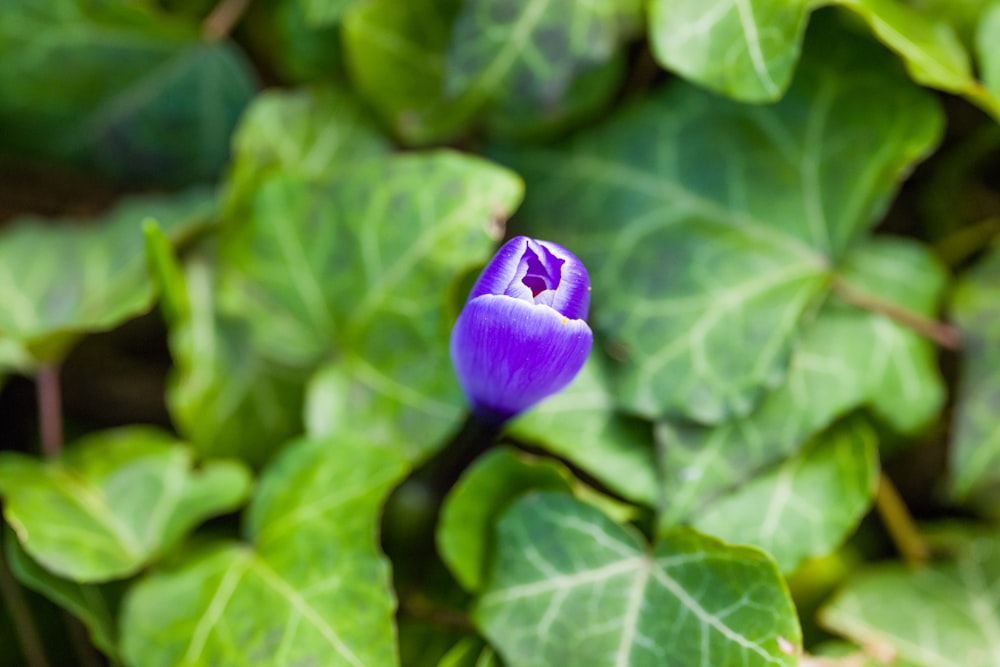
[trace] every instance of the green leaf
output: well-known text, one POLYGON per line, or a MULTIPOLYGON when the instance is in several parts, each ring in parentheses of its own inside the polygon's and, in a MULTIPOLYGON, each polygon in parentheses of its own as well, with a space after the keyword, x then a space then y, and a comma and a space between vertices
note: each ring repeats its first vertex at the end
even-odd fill
POLYGON ((879 468, 877 440, 873 431, 863 420, 856 419, 834 427, 818 436, 797 455, 788 459, 775 469, 757 477, 695 516, 693 524, 698 530, 714 535, 728 542, 755 546, 771 554, 783 572, 792 572, 807 558, 826 555, 836 548, 858 524, 871 505, 877 485, 879 468))
POLYGON ((622 416, 615 411, 615 400, 606 378, 606 364, 594 353, 573 382, 566 388, 513 421, 508 430, 513 437, 540 445, 546 450, 571 462, 621 496, 651 506, 658 505, 660 490, 652 434, 648 424, 622 416))
POLYGON ((5 500, 4 514, 27 552, 49 571, 77 582, 94 582, 126 577, 153 561, 205 518, 235 509, 244 501, 252 481, 244 466, 224 461, 207 463, 194 471, 190 451, 168 435, 149 428, 133 427, 90 435, 69 446, 59 458, 44 462, 16 453, 0 454, 0 492, 5 500))
MULTIPOLYGON (((880 41, 899 55, 913 80, 920 84, 963 95, 995 116, 1000 115, 1000 108, 995 91, 991 94, 976 80, 968 53, 954 27, 938 16, 942 12, 921 7, 921 3, 890 0, 717 0, 709 10, 696 0, 653 0, 650 9, 650 38, 654 56, 661 65, 711 90, 742 101, 757 102, 778 100, 785 92, 795 69, 809 13, 824 5, 841 6, 858 15, 880 41)), ((826 15, 812 19, 807 44, 834 22, 826 15)))
POLYGON ((27 349, 37 362, 60 360, 81 334, 111 328, 147 310, 153 302, 153 289, 145 274, 142 224, 143 218, 156 217, 168 237, 176 241, 205 225, 214 208, 214 199, 209 191, 198 188, 178 195, 135 197, 124 200, 99 221, 88 223, 71 220, 45 221, 35 218, 24 218, 0 232, 0 299, 5 305, 0 311, 0 340, 6 338, 27 349))
POLYGON ((204 43, 196 26, 175 21, 141 3, 85 2, 81 0, 55 0, 40 5, 30 0, 11 0, 0 11, 0 123, 2 143, 8 150, 73 162, 127 183, 178 185, 215 178, 227 158, 229 134, 255 87, 250 69, 242 54, 231 43, 204 43), (198 104, 177 103, 197 98, 198 104))
POLYGON ((970 539, 955 560, 915 569, 896 563, 874 566, 856 575, 821 612, 821 623, 866 647, 876 647, 879 654, 897 656, 920 667, 991 667, 1000 661, 1000 597, 996 584, 1000 577, 1000 543, 993 535, 970 539))
POLYGON ((545 150, 505 154, 526 179, 529 194, 518 218, 531 234, 563 243, 579 255, 589 269, 593 286, 593 324, 621 363, 616 374, 620 406, 648 417, 680 416, 708 424, 750 414, 768 389, 780 383, 799 332, 829 289, 834 268, 877 220, 904 174, 936 143, 941 131, 941 113, 933 98, 904 79, 878 46, 840 34, 811 42, 794 85, 779 103, 766 107, 739 106, 680 83, 670 86, 573 141, 545 150))
POLYGON ((123 588, 115 583, 101 585, 77 583, 57 576, 42 567, 28 556, 12 532, 8 530, 4 536, 5 557, 10 570, 22 585, 41 594, 70 612, 84 624, 95 647, 114 661, 119 661, 117 642, 117 611, 123 588))
POLYGON ((438 553, 462 586, 471 591, 482 589, 493 546, 493 525, 508 506, 528 491, 540 489, 569 492, 569 471, 550 461, 532 461, 507 448, 496 448, 481 456, 462 477, 448 495, 442 507, 436 534, 438 553))
POLYGON ((781 644, 796 646, 802 641, 795 611, 782 579, 770 558, 755 549, 729 546, 684 528, 664 536, 651 550, 633 531, 616 524, 596 509, 562 494, 540 493, 524 497, 507 511, 498 526, 498 546, 491 580, 476 608, 477 623, 510 667, 554 665, 574 666, 600 664, 633 665, 795 665, 798 658, 782 652, 781 644))
POLYGON ((522 185, 517 176, 484 161, 445 151, 366 162, 341 177, 318 183, 285 176, 268 179, 249 204, 250 216, 224 239, 224 309, 250 322, 256 347, 267 352, 269 361, 304 369, 333 357, 313 385, 310 415, 322 414, 320 421, 310 420, 312 433, 325 433, 342 424, 378 424, 399 434, 391 442, 405 444, 411 457, 426 451, 454 426, 464 403, 449 364, 450 293, 459 277, 488 258, 494 244, 486 231, 508 215, 521 197, 522 185), (373 414, 373 419, 358 419, 358 414, 373 414), (316 389, 329 381, 334 387, 316 389))
POLYGON ((477 638, 466 638, 454 646, 438 663, 437 667, 499 667, 495 652, 489 647, 484 647, 481 640, 477 638))
POLYGON ((715 0, 709 8, 698 0, 653 0, 650 4, 650 40, 654 56, 661 65, 712 90, 746 101, 771 101, 779 99, 791 80, 806 24, 806 9, 811 3, 807 0, 715 0))
POLYGON ((181 266, 162 233, 156 227, 147 227, 147 254, 153 279, 160 291, 162 308, 169 327, 169 344, 174 363, 167 385, 166 401, 175 425, 202 457, 223 456, 239 457, 254 465, 261 465, 274 454, 287 439, 300 432, 305 374, 267 361, 254 345, 248 323, 219 312, 217 306, 218 287, 211 254, 203 252, 191 254, 185 266, 181 266))
POLYGON ((358 4, 345 14, 343 23, 345 55, 350 76, 358 91, 404 144, 425 145, 456 138, 471 124, 480 107, 470 96, 462 99, 446 99, 443 94, 445 70, 445 55, 453 23, 461 7, 460 0, 413 0, 403 3, 392 0, 371 0, 358 4))
POLYGON ((918 83, 965 96, 995 116, 1000 114, 1000 105, 996 99, 987 93, 975 78, 969 55, 952 26, 906 3, 895 0, 830 0, 831 4, 841 5, 857 13, 869 26, 878 39, 900 56, 911 77, 918 83))
MULTIPOLYGON (((694 515, 765 468, 795 453, 808 439, 851 410, 864 406, 889 426, 905 434, 918 433, 939 411, 944 401, 944 387, 938 371, 934 346, 917 334, 889 320, 886 316, 867 312, 843 301, 835 293, 824 305, 812 323, 803 330, 783 385, 769 394, 751 416, 708 428, 680 422, 661 422, 657 429, 658 444, 662 449, 663 522, 674 523, 694 515)), ((844 259, 839 279, 861 293, 875 294, 917 315, 933 315, 944 285, 945 271, 926 249, 913 242, 879 237, 860 246, 844 259)))
POLYGON ((122 651, 127 663, 139 667, 213 665, 306 664, 329 665, 397 665, 392 618, 395 605, 387 563, 377 549, 376 526, 385 495, 404 473, 404 465, 392 451, 357 439, 302 440, 289 446, 261 478, 243 527, 247 542, 219 542, 184 554, 168 567, 158 569, 131 588, 122 616, 122 651))
POLYGON ((292 172, 313 179, 329 178, 337 171, 353 167, 366 158, 386 155, 390 148, 388 142, 373 125, 368 114, 355 99, 342 90, 332 87, 314 87, 288 91, 268 91, 258 96, 243 115, 233 139, 233 163, 226 188, 231 199, 245 200, 269 175, 292 172))
POLYGON ((584 3, 567 0, 466 0, 454 24, 445 64, 444 90, 451 99, 470 94, 475 100, 494 100, 516 96, 520 101, 530 100, 551 103, 563 97, 576 75, 593 67, 610 61, 621 44, 635 31, 641 19, 642 3, 637 0, 600 0, 584 3))
POLYGON ((343 14, 352 6, 359 4, 360 0, 297 0, 305 15, 306 21, 314 27, 325 27, 338 22, 343 14))
POLYGON ((989 504, 988 510, 998 511, 1000 498, 1000 430, 997 426, 997 407, 1000 403, 1000 305, 1000 250, 994 249, 961 279, 953 295, 951 309, 961 331, 963 344, 958 398, 950 457, 951 493, 961 500, 989 504))
POLYGON ((1000 55, 995 47, 996 41, 1000 35, 1000 4, 994 2, 982 13, 975 36, 976 48, 981 70, 984 85, 994 99, 1000 98, 1000 55))

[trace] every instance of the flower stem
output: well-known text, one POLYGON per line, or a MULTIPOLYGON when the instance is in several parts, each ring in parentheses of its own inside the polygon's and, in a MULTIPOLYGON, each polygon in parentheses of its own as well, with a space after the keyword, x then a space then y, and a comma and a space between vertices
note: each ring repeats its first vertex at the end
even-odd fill
POLYGON ((42 451, 46 457, 51 458, 58 455, 62 451, 63 441, 61 394, 59 375, 59 366, 55 363, 48 363, 42 365, 37 371, 36 384, 42 451))
POLYGON ((434 494, 442 499, 454 485, 462 474, 476 458, 486 451, 496 440, 502 429, 503 424, 477 417, 474 413, 470 413, 460 429, 450 442, 416 471, 414 476, 419 478, 434 494))
POLYGON ((242 17, 250 4, 250 0, 220 0, 207 17, 202 21, 202 31, 204 39, 211 42, 222 40, 229 35, 232 30, 242 17))
POLYGON ((890 536, 903 559, 910 566, 916 567, 926 564, 930 558, 930 551, 919 530, 895 486, 887 475, 883 472, 880 476, 876 499, 876 507, 890 536))

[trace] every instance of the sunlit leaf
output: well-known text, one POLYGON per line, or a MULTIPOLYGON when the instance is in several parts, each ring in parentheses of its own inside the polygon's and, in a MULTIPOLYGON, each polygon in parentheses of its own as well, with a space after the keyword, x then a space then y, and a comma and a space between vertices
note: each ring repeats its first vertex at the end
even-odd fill
POLYGON ((477 590, 482 587, 494 544, 493 527, 499 517, 512 502, 529 491, 542 489, 569 492, 569 475, 565 469, 551 461, 527 461, 508 448, 499 448, 485 454, 465 473, 445 500, 436 533, 438 552, 458 581, 468 590, 477 590))
POLYGON ((0 7, 0 144, 7 150, 72 162, 95 169, 121 182, 145 184, 183 184, 215 178, 227 159, 229 135, 242 109, 254 92, 255 84, 245 58, 230 42, 203 43, 198 26, 172 19, 142 3, 86 2, 82 0, 55 0, 41 4, 27 0, 13 0, 0 7))
POLYGON ((619 359, 618 400, 623 408, 651 417, 678 415, 708 424, 751 414, 768 388, 780 384, 801 328, 828 290, 835 267, 876 221, 904 173, 935 144, 941 129, 941 114, 933 98, 908 82, 878 46, 839 32, 835 41, 815 40, 804 58, 795 84, 778 104, 765 107, 736 105, 680 83, 673 85, 572 141, 546 150, 503 154, 526 178, 529 193, 519 219, 532 234, 560 242, 574 250, 587 265, 593 284, 593 324, 619 359))
POLYGON ((0 300, 5 305, 0 310, 0 340, 7 338, 30 351, 36 361, 59 360, 81 334, 112 328, 152 306, 153 290, 145 271, 142 221, 148 217, 156 218, 167 236, 177 240, 206 224, 214 209, 214 199, 209 191, 199 189, 177 195, 157 197, 135 197, 124 200, 104 217, 95 221, 60 220, 51 222, 35 218, 25 218, 0 232, 0 300))
POLYGON ((304 11, 307 22, 315 27, 321 27, 337 23, 345 11, 353 5, 357 5, 362 0, 296 0, 304 11))
POLYGON ((879 469, 877 443, 872 429, 861 420, 853 420, 825 432, 816 438, 798 455, 788 459, 775 469, 752 480, 696 516, 693 525, 700 530, 732 543, 753 545, 769 553, 784 572, 792 572, 805 558, 826 555, 839 545, 856 526, 870 507, 875 492, 879 469))
POLYGON ((994 511, 1000 510, 1000 433, 997 427, 997 407, 1000 403, 1000 251, 993 250, 961 280, 952 298, 952 310, 962 333, 962 362, 953 446, 950 451, 951 490, 956 497, 967 501, 976 500, 989 503, 994 511))
POLYGON ((654 54, 661 65, 712 89, 737 99, 752 101, 776 100, 781 96, 792 78, 807 20, 806 8, 811 4, 808 0, 717 0, 707 3, 696 0, 653 0, 650 4, 650 38, 654 54))
POLYGON ((392 618, 395 605, 387 564, 377 549, 376 527, 384 497, 406 468, 390 450, 354 439, 304 440, 290 445, 262 476, 244 524, 245 542, 216 542, 180 555, 174 562, 151 573, 130 591, 122 616, 122 651, 127 663, 139 667, 173 667, 203 665, 281 665, 397 665, 392 618))
POLYGON ((669 533, 649 549, 635 532, 616 524, 596 509, 562 494, 536 493, 517 501, 500 520, 492 577, 476 608, 477 623, 510 667, 557 665, 572 667, 597 664, 638 665, 795 665, 798 658, 781 650, 801 643, 798 622, 788 593, 772 561, 756 549, 729 546, 685 528, 669 533))
POLYGON ((189 450, 166 434, 148 428, 134 427, 90 435, 69 446, 59 458, 45 462, 17 453, 0 453, 0 492, 4 500, 4 514, 28 554, 51 572, 78 582, 96 582, 128 576, 150 563, 206 518, 237 508, 248 494, 251 478, 244 467, 233 462, 208 462, 195 471, 189 450))
POLYGON ((994 536, 971 538, 954 560, 914 569, 895 563, 873 566, 851 578, 848 583, 822 611, 821 618, 824 625, 864 646, 876 648, 879 654, 897 656, 920 667, 991 667, 1000 661, 1000 636, 995 629, 1000 626, 1000 595, 996 583, 1000 578, 1000 545, 994 536))

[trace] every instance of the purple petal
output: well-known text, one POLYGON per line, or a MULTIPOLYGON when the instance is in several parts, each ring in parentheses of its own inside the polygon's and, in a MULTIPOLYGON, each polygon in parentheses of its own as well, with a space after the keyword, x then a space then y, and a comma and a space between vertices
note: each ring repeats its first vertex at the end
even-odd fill
MULTIPOLYGON (((496 295, 506 293, 511 284, 520 284, 520 280, 514 281, 529 240, 526 236, 518 236, 510 240, 501 247, 483 270, 470 293, 469 300, 488 294, 496 295)), ((530 301, 530 289, 522 285, 522 286, 530 301)), ((523 298, 521 294, 510 294, 519 298, 523 298)))
POLYGON ((565 317, 547 306, 533 304, 510 296, 486 294, 471 300, 463 310, 452 333, 451 344, 452 360, 461 384, 475 411, 480 415, 500 421, 510 418, 568 385, 584 365, 592 345, 592 332, 583 320, 565 317))
POLYGON ((585 320, 588 315, 591 289, 589 276, 582 262, 567 249, 556 243, 547 241, 533 241, 545 248, 548 253, 562 261, 560 269, 561 275, 557 290, 550 305, 554 309, 569 318, 585 320))
POLYGON ((578 258, 559 244, 518 236, 504 244, 485 268, 470 293, 469 300, 488 294, 499 295, 503 294, 525 301, 548 305, 570 319, 586 319, 589 311, 590 291, 589 277, 585 268, 578 258))

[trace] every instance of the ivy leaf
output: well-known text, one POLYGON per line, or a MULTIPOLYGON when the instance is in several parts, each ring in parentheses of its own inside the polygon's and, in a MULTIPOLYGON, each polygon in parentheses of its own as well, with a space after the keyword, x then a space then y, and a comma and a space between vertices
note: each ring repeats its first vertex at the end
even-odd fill
POLYGON ((581 4, 572 0, 468 0, 463 5, 454 25, 446 59, 444 85, 446 94, 452 99, 469 93, 476 99, 502 99, 516 92, 518 98, 551 103, 562 97, 577 74, 611 60, 621 43, 635 31, 641 19, 642 4, 636 0, 601 0, 581 4))
POLYGON ((791 80, 807 20, 808 0, 722 0, 713 4, 709 11, 697 0, 653 0, 650 4, 650 40, 654 56, 661 65, 716 91, 739 100, 752 101, 771 101, 779 99, 791 80))
POLYGON ((477 602, 476 621, 510 667, 552 665, 637 664, 688 665, 796 665, 797 657, 783 652, 781 646, 801 644, 799 624, 788 592, 772 561, 756 549, 729 546, 685 528, 664 535, 650 550, 634 532, 616 524, 598 510, 562 494, 536 493, 518 500, 499 521, 496 558, 490 583, 477 602))
POLYGON ((227 193, 236 200, 245 199, 246 193, 254 191, 268 175, 290 171, 313 179, 330 178, 337 170, 353 166, 367 158, 387 155, 390 147, 388 141, 380 135, 367 113, 354 98, 338 88, 319 86, 288 91, 267 91, 256 97, 243 116, 233 138, 233 164, 227 184, 227 193))
POLYGON ((178 195, 159 197, 134 197, 123 201, 99 221, 89 223, 67 220, 51 222, 25 217, 0 233, 0 299, 5 305, 0 311, 0 340, 7 339, 29 351, 36 362, 60 360, 82 334, 111 328, 149 308, 154 298, 152 286, 145 276, 142 222, 147 217, 157 218, 169 239, 177 240, 206 224, 214 209, 214 199, 208 190, 197 189, 178 195))
POLYGON ((719 0, 708 13, 696 0, 654 0, 650 7, 650 38, 654 56, 661 65, 713 91, 748 103, 779 100, 788 87, 795 70, 807 23, 811 23, 807 44, 838 22, 827 16, 810 18, 811 11, 825 5, 839 6, 851 11, 863 20, 876 38, 899 55, 913 80, 920 84, 963 95, 995 116, 1000 112, 1000 104, 995 94, 989 94, 975 78, 969 54, 953 27, 936 16, 936 11, 894 0, 719 0))
POLYGON ((876 490, 879 469, 877 440, 873 431, 863 420, 856 419, 834 427, 818 436, 797 455, 788 459, 772 471, 757 477, 695 516, 693 524, 698 530, 714 535, 728 542, 755 546, 771 554, 783 572, 793 572, 805 558, 827 555, 838 546, 857 525, 869 509, 876 490))
POLYGON ((904 79, 878 46, 842 34, 834 41, 812 40, 793 87, 779 103, 765 107, 736 105, 681 83, 668 87, 601 126, 553 149, 504 154, 526 178, 529 194, 518 218, 532 234, 557 241, 573 249, 589 268, 593 286, 593 324, 622 361, 616 374, 620 406, 647 417, 679 416, 710 425, 750 414, 768 389, 780 383, 802 327, 829 290, 834 268, 874 224, 904 173, 937 142, 941 128, 941 113, 933 98, 904 79))
POLYGON ((0 492, 5 500, 4 514, 26 551, 45 568, 58 575, 80 583, 105 581, 133 574, 151 562, 204 519, 239 507, 248 493, 251 480, 246 468, 233 462, 210 462, 193 472, 191 452, 166 434, 140 426, 90 435, 69 446, 59 458, 44 462, 17 453, 0 454, 0 492))
POLYGON ((184 553, 171 564, 148 575, 130 590, 122 615, 122 652, 127 663, 139 667, 213 665, 259 665, 263 659, 272 664, 397 665, 392 617, 395 605, 387 563, 377 549, 376 525, 385 496, 406 470, 402 462, 391 450, 354 439, 303 440, 288 446, 261 478, 244 523, 245 542, 217 542, 184 553))
POLYGON ((42 567, 28 556, 12 532, 8 530, 4 536, 5 553, 7 564, 15 577, 22 585, 41 594, 70 612, 84 624, 95 647, 114 661, 119 661, 117 643, 117 612, 123 588, 119 581, 106 584, 81 584, 57 576, 42 567))
POLYGON ((1000 339, 1000 309, 998 305, 1000 278, 1000 250, 994 249, 961 280, 953 295, 951 308, 962 335, 963 344, 960 381, 953 439, 950 455, 951 492, 959 499, 989 505, 986 509, 996 512, 1000 498, 1000 432, 997 428, 996 407, 1000 402, 1000 355, 997 350, 1000 339))
POLYGON ((605 362, 594 353, 574 381, 565 389, 544 401, 512 422, 508 430, 513 437, 542 446, 546 450, 573 463, 620 496, 651 506, 658 505, 660 490, 652 434, 648 424, 616 414, 614 396, 608 384, 605 362))
POLYGON ((230 42, 203 43, 197 25, 173 20, 143 3, 91 3, 80 0, 54 0, 41 6, 29 0, 12 0, 0 9, 0 122, 2 142, 8 150, 73 162, 87 168, 94 168, 120 182, 151 185, 181 185, 215 178, 227 159, 229 134, 238 116, 256 89, 248 62, 230 42), (199 99, 199 104, 177 104, 186 99, 199 99))
MULTIPOLYGON (((662 451, 661 482, 664 495, 661 521, 669 526, 697 514, 762 470, 797 452, 808 439, 851 410, 864 407, 892 428, 906 434, 920 431, 939 411, 944 399, 944 387, 938 371, 934 345, 881 314, 868 313, 834 295, 823 306, 812 323, 803 330, 783 385, 769 394, 752 415, 710 428, 677 421, 659 423, 656 435, 662 451)), ((844 259, 839 280, 861 293, 876 294, 910 312, 926 316, 934 314, 946 280, 943 268, 921 245, 900 239, 878 238, 858 247, 844 259)))
POLYGON ((354 6, 343 18, 344 46, 347 68, 361 96, 373 107, 402 142, 411 145, 426 145, 456 138, 471 124, 481 107, 470 96, 462 99, 446 99, 443 94, 445 70, 445 55, 453 24, 461 7, 460 0, 413 0, 403 3, 392 0, 371 0, 354 6))
MULTIPOLYGON (((980 18, 975 36, 977 52, 982 73, 983 82, 994 99, 1000 99, 1000 56, 994 47, 997 38, 1000 34, 1000 5, 995 3, 988 6, 980 18)), ((1000 115, 995 110, 994 115, 1000 115)))
POLYGON ((449 296, 458 277, 487 259, 494 243, 486 232, 493 220, 506 218, 521 196, 522 184, 512 173, 488 163, 445 151, 366 162, 342 177, 318 183, 285 176, 269 179, 248 203, 250 216, 224 240, 224 312, 237 314, 251 324, 257 349, 266 350, 268 361, 295 368, 309 368, 336 354, 315 383, 332 382, 330 390, 314 389, 315 395, 339 397, 334 402, 318 404, 310 398, 310 414, 324 414, 319 423, 311 423, 312 433, 329 433, 327 426, 353 422, 358 413, 392 416, 361 421, 389 427, 402 437, 392 437, 415 457, 436 445, 455 422, 464 403, 448 361, 449 296))
POLYGON ((529 461, 508 448, 497 448, 488 452, 474 462, 473 466, 465 473, 448 495, 442 507, 436 534, 438 551, 442 559, 462 586, 471 591, 479 590, 484 584, 489 554, 493 553, 493 526, 503 511, 519 497, 529 491, 541 489, 569 492, 570 475, 564 468, 550 461, 529 461))
POLYGON ((954 560, 934 564, 918 569, 908 568, 898 563, 873 566, 854 576, 821 612, 820 619, 825 626, 865 646, 877 647, 880 654, 895 655, 920 667, 991 667, 1000 661, 1000 638, 994 629, 1000 625, 1000 594, 995 583, 1000 579, 1000 545, 994 535, 970 538, 954 560))

